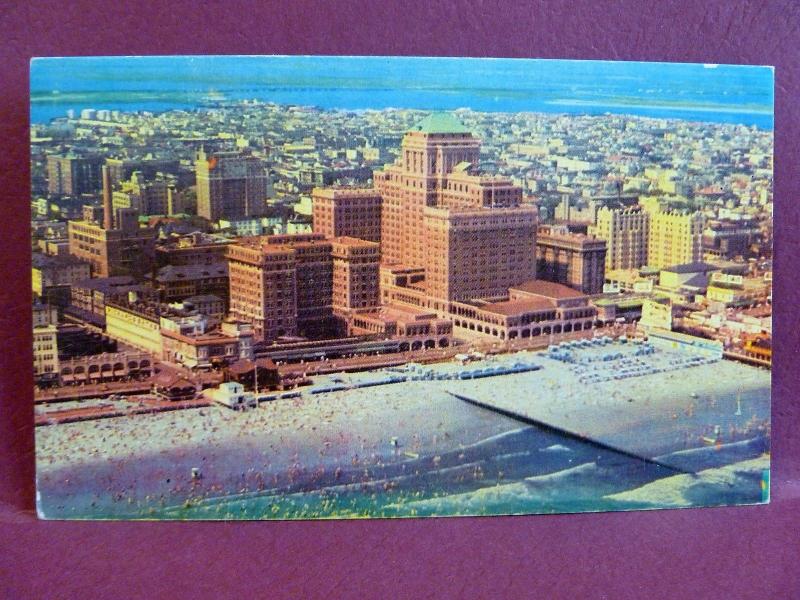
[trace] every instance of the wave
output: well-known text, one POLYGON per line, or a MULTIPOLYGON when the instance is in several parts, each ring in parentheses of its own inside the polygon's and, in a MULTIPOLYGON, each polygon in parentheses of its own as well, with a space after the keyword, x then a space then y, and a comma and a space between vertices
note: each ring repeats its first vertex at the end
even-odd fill
MULTIPOLYGON (((283 475, 266 488, 257 489, 252 478, 226 483, 225 488, 241 490, 237 493, 217 496, 172 497, 171 507, 155 508, 160 518, 324 518, 351 516, 398 516, 597 511, 668 506, 727 503, 718 485, 703 495, 698 488, 666 494, 663 503, 658 498, 660 487, 629 498, 623 495, 660 481, 682 482, 669 467, 699 472, 761 457, 769 448, 768 438, 761 437, 723 445, 683 450, 655 457, 663 465, 644 462, 526 425, 435 455, 429 453, 413 458, 399 454, 381 457, 381 462, 320 469, 301 469, 289 479, 283 475)), ((759 483, 755 475, 737 480, 733 492, 758 501, 759 483)), ((118 519, 121 506, 108 507, 118 519)), ((686 475, 701 481, 702 476, 686 475)))
POLYGON ((684 450, 656 457, 656 460, 684 470, 693 472, 743 461, 765 454, 769 451, 769 439, 763 435, 751 439, 715 446, 708 446, 684 450))
POLYGON ((753 504, 763 502, 769 497, 767 484, 770 461, 768 454, 762 456, 728 465, 704 470, 694 475, 679 475, 655 481, 635 489, 608 496, 606 499, 617 504, 621 508, 628 506, 640 508, 677 508, 682 507, 745 504, 753 504))
POLYGON ((569 512, 688 506, 698 506, 761 502, 761 480, 763 471, 769 468, 769 459, 764 456, 767 439, 755 438, 718 447, 685 450, 658 457, 660 462, 686 469, 705 467, 697 473, 676 475, 662 467, 629 459, 587 462, 555 472, 526 478, 517 482, 492 486, 443 497, 426 499, 404 505, 396 504, 391 507, 401 514, 508 514, 540 512, 569 512))
POLYGON ((571 452, 571 449, 561 444, 555 444, 539 450, 541 452, 571 452))

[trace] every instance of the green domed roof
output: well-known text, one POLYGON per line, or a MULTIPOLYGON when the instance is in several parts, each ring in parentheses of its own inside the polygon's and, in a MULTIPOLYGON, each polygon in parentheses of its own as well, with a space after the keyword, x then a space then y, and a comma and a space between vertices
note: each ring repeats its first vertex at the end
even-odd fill
POLYGON ((442 112, 433 112, 411 128, 411 131, 418 131, 426 133, 440 134, 449 133, 470 133, 470 131, 450 113, 442 112))

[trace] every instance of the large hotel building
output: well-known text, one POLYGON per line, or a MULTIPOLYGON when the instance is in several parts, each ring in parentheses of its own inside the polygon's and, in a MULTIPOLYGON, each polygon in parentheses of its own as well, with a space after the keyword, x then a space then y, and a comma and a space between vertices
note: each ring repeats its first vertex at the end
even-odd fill
POLYGON ((589 228, 589 233, 607 242, 607 250, 605 260, 605 267, 606 271, 622 269, 636 269, 647 265, 649 214, 639 206, 622 209, 611 209, 604 207, 598 211, 595 224, 589 228))
MULTIPOLYGON (((374 173, 375 187, 382 199, 381 228, 381 250, 383 263, 399 263, 409 266, 422 266, 426 263, 425 244, 428 237, 425 220, 425 207, 439 207, 448 209, 515 206, 521 202, 522 191, 506 178, 483 177, 471 171, 479 163, 480 143, 463 125, 447 114, 432 114, 403 136, 400 160, 374 173)), ((536 210, 530 207, 532 220, 536 220, 536 210)))
POLYGON ((424 240, 420 240, 424 249, 425 289, 430 296, 441 299, 462 301, 471 299, 501 297, 507 294, 510 286, 536 278, 535 244, 536 226, 536 211, 529 207, 512 207, 497 209, 477 208, 425 208, 423 212, 424 240))
POLYGON ((230 313, 232 317, 252 323, 259 338, 267 340, 296 336, 300 333, 299 320, 301 315, 322 318, 330 314, 332 275, 331 245, 322 236, 274 236, 275 238, 294 237, 294 240, 263 237, 245 238, 227 248, 229 267, 230 289, 230 313))
POLYGON ((369 188, 314 188, 312 195, 312 207, 313 231, 321 234, 328 238, 339 237, 351 237, 374 242, 381 242, 381 196, 376 190, 369 188))
POLYGON ((685 213, 669 211, 659 211, 650 213, 650 220, 648 246, 648 266, 656 268, 664 268, 679 265, 700 262, 702 258, 702 238, 705 220, 701 212, 685 213))
MULTIPOLYGON (((374 173, 375 188, 316 188, 313 193, 314 234, 246 238, 228 246, 231 317, 254 323, 257 338, 268 341, 299 335, 310 337, 325 330, 331 321, 340 333, 430 337, 425 344, 448 345, 451 335, 481 335, 508 339, 592 328, 596 312, 585 294, 558 283, 537 281, 537 209, 522 202, 522 190, 506 177, 486 176, 477 171, 481 142, 450 115, 432 114, 404 136, 399 160, 374 173)), ((595 272, 603 254, 587 247, 595 272)), ((593 290, 597 282, 587 275, 585 286, 593 290)))
POLYGON ((79 195, 96 193, 101 188, 101 171, 102 159, 94 156, 76 156, 68 153, 67 155, 51 155, 47 157, 48 193, 56 195, 81 196, 79 195))
POLYGON ((598 211, 595 225, 589 228, 589 233, 607 242, 606 271, 637 269, 644 266, 662 268, 683 264, 698 262, 702 260, 702 234, 704 226, 704 218, 701 212, 662 211, 657 208, 646 208, 637 206, 623 209, 614 209, 604 208, 598 211))
POLYGON ((337 237, 332 240, 333 274, 332 299, 332 306, 335 313, 344 313, 356 309, 374 308, 379 305, 379 277, 380 247, 378 243, 351 237, 337 237))
POLYGON ((267 207, 266 202, 269 195, 269 176, 265 165, 258 157, 242 152, 216 152, 208 155, 202 149, 198 154, 195 165, 197 194, 197 205, 198 215, 212 221, 260 216, 264 215, 267 207))
MULTIPOLYGON (((375 173, 375 185, 383 200, 381 240, 382 265, 381 280, 381 303, 410 306, 430 311, 439 317, 449 319, 464 333, 468 330, 503 338, 509 332, 498 315, 481 309, 509 300, 509 289, 536 279, 536 253, 537 209, 522 203, 522 190, 508 178, 485 176, 477 171, 481 142, 449 114, 433 114, 422 121, 403 137, 400 160, 375 173), (474 321, 456 317, 467 313, 474 316, 474 321)), ((515 308, 525 311, 522 301, 515 308)))

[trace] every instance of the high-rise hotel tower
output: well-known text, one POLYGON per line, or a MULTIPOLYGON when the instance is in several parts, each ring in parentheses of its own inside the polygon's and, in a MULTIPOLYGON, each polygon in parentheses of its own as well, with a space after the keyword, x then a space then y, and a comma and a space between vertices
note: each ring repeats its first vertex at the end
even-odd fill
POLYGON ((480 141, 450 114, 434 113, 424 119, 404 135, 399 161, 374 173, 375 186, 382 198, 381 231, 381 258, 383 264, 424 269, 427 292, 439 298, 450 300, 503 295, 510 286, 534 279, 536 275, 535 247, 537 212, 534 207, 522 205, 522 190, 508 178, 480 174, 477 169, 480 156, 480 141))
POLYGON ((197 214, 211 221, 222 219, 237 219, 265 215, 267 206, 266 201, 269 195, 269 177, 265 164, 259 158, 244 152, 216 152, 208 155, 201 148, 195 164, 197 192, 197 214))

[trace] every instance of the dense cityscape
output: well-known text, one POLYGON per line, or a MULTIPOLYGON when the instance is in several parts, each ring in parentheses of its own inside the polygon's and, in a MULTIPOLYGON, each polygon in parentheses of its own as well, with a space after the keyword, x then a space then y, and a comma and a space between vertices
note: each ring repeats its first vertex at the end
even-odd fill
MULTIPOLYGON (((631 360, 654 377, 676 370, 729 369, 734 381, 771 365, 772 183, 773 134, 754 126, 621 115, 579 115, 388 109, 349 111, 231 99, 211 92, 197 109, 151 113, 85 108, 31 127, 34 377, 38 432, 72 426, 110 427, 100 420, 135 422, 177 414, 187 439, 195 435, 185 420, 198 411, 238 409, 265 427, 303 428, 325 448, 316 420, 327 422, 343 400, 320 401, 323 396, 350 390, 354 404, 359 388, 422 379, 458 380, 539 370, 536 356, 548 354, 552 372, 590 384, 642 374, 624 371, 631 360), (692 347, 697 361, 660 363, 653 339, 670 348, 692 347), (577 354, 619 363, 616 377, 574 366, 577 354), (497 372, 469 371, 469 365, 487 365, 497 372)), ((751 439, 753 432, 768 433, 768 412, 754 410, 747 423, 702 424, 705 446, 751 439)), ((396 461, 424 460, 426 445, 382 432, 396 461)), ((187 467, 190 482, 174 497, 194 508, 192 490, 209 476, 200 465, 187 467)), ((695 391, 688 404, 668 409, 691 420, 705 413, 695 391)), ((314 514, 293 509, 276 516, 345 515, 344 507, 319 504, 314 514)), ((244 491, 271 489, 265 475, 248 472, 244 491)), ((474 400, 483 407, 533 418, 527 409, 474 400)), ((64 442, 47 439, 38 451, 54 460, 64 442)), ((420 505, 418 514, 455 514, 456 510, 420 505)), ((552 399, 576 393, 565 383, 551 392, 552 399)), ((287 491, 303 474, 272 482, 287 491)), ((276 463, 294 464, 289 443, 276 463)), ((486 477, 486 466, 469 471, 474 481, 486 477)), ((368 445, 365 433, 358 461, 367 461, 368 445)), ((676 451, 653 445, 649 457, 676 451)), ((324 475, 342 482, 341 466, 324 475)), ((169 436, 164 420, 152 435, 169 436)), ((433 465, 449 456, 437 449, 433 465)), ((384 456, 373 463, 389 470, 384 456)), ((355 473, 368 463, 352 462, 355 473)), ((395 514, 383 504, 379 515, 395 514)))

